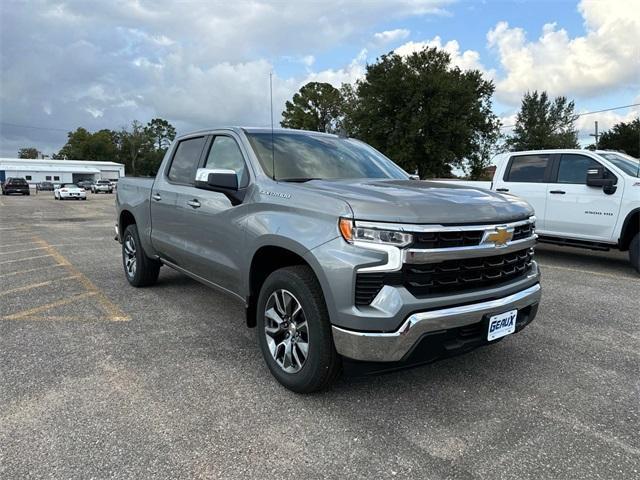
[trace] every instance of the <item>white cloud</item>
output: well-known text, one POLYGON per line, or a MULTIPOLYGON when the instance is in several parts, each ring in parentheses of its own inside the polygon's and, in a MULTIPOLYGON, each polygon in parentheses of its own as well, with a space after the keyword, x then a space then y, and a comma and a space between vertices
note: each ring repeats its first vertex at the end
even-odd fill
POLYGON ((578 96, 594 96, 615 88, 628 88, 637 92, 640 88, 640 0, 608 1, 582 0, 578 8, 584 19, 585 34, 571 39, 568 32, 553 23, 544 26, 540 37, 535 41, 528 41, 524 29, 511 27, 505 22, 498 23, 487 35, 488 45, 498 53, 504 73, 497 82, 496 91, 498 99, 506 103, 516 104, 526 90, 546 90, 553 96, 564 95, 574 98, 578 96))
POLYGON ((380 45, 384 45, 401 40, 406 39, 410 34, 410 30, 404 29, 395 29, 376 33, 374 35, 374 39, 376 43, 380 45))
POLYGON ((209 2, 179 2, 160 0, 152 4, 140 1, 90 2, 83 0, 37 0, 36 4, 15 2, 0 15, 1 63, 12 67, 0 70, 0 107, 3 122, 51 128, 47 130, 1 126, 0 153, 12 155, 17 141, 43 149, 64 143, 67 134, 61 129, 73 129, 81 125, 91 130, 122 127, 137 119, 144 121, 155 116, 166 118, 183 131, 211 125, 232 123, 261 125, 269 122, 268 73, 274 71, 274 108, 278 111, 301 84, 303 76, 337 84, 357 78, 364 72, 364 60, 360 57, 344 67, 313 72, 316 61, 315 55, 352 41, 363 41, 361 32, 369 32, 383 20, 444 13, 451 0, 374 0, 363 2, 328 0, 321 2, 272 2, 261 0, 246 2, 217 2, 214 9, 209 2), (285 78, 278 76, 273 59, 294 58, 307 72, 285 78))
POLYGON ((364 76, 366 70, 367 50, 363 49, 347 66, 339 69, 327 69, 322 71, 309 73, 305 79, 300 82, 300 86, 310 82, 324 82, 329 83, 338 88, 344 83, 348 83, 352 84, 364 76))
POLYGON ((454 66, 457 66, 463 70, 471 70, 473 69, 482 71, 489 78, 493 78, 496 72, 486 69, 480 60, 480 53, 474 50, 469 50, 461 51, 459 43, 454 39, 443 44, 439 35, 430 40, 419 42, 410 41, 393 50, 398 54, 402 56, 407 56, 411 54, 422 50, 428 47, 431 48, 435 47, 446 51, 451 57, 451 61, 454 66))

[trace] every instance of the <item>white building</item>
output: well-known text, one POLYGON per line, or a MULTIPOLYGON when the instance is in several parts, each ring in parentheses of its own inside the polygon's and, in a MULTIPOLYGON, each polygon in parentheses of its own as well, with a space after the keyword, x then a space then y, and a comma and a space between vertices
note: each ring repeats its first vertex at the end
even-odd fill
POLYGON ((0 158, 0 183, 10 177, 24 177, 31 186, 44 181, 49 181, 53 183, 73 183, 83 180, 95 180, 104 179, 116 181, 125 175, 124 165, 119 163, 100 161, 68 160, 30 159, 0 158))

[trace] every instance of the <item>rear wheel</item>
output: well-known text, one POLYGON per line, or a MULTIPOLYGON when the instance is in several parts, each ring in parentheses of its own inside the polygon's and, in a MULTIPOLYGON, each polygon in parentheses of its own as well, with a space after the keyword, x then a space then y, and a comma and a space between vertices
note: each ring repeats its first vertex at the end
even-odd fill
POLYGON ((136 224, 131 224, 124 231, 122 246, 122 251, 123 265, 126 277, 130 284, 136 287, 143 287, 152 285, 156 283, 161 265, 159 261, 147 257, 140 242, 136 224))
POLYGON ((629 250, 629 258, 632 265, 639 274, 640 272, 640 233, 637 233, 630 243, 629 250))
POLYGON ((341 363, 333 343, 329 318, 321 288, 312 270, 306 266, 299 265, 283 268, 272 273, 265 281, 260 292, 257 309, 257 333, 261 351, 269 369, 276 379, 286 388, 299 393, 309 393, 327 388, 333 383, 340 371, 341 363))

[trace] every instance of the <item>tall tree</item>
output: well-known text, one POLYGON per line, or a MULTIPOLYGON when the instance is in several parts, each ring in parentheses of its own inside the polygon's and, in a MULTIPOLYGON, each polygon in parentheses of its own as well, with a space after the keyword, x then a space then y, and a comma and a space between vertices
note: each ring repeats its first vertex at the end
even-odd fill
POLYGON ((24 148, 20 148, 18 151, 18 158, 23 159, 37 159, 39 156, 39 151, 34 147, 26 147, 24 148))
POLYGON ((630 122, 621 122, 615 125, 609 130, 603 133, 600 138, 598 144, 598 148, 625 152, 633 157, 640 158, 640 116, 630 122))
POLYGON ((482 164, 488 162, 489 147, 498 134, 499 122, 491 110, 491 99, 494 89, 493 82, 484 79, 479 71, 464 71, 452 65, 449 53, 435 48, 427 48, 406 57, 393 53, 383 56, 374 64, 367 66, 365 78, 357 82, 354 90, 343 89, 346 116, 345 126, 350 135, 359 137, 387 155, 410 172, 418 171, 421 177, 451 176, 451 165, 461 165, 467 160, 482 164))
POLYGON ((176 134, 175 128, 167 120, 159 118, 155 118, 146 124, 145 129, 150 137, 153 139, 156 150, 165 150, 175 138, 176 134))
POLYGON ((329 83, 309 82, 300 88, 299 92, 295 93, 291 101, 287 101, 282 116, 281 126, 287 128, 302 129, 323 132, 333 132, 337 130, 342 114, 342 99, 341 92, 329 83))
POLYGON ((511 151, 562 148, 579 148, 578 139, 578 133, 574 125, 577 117, 574 111, 574 101, 568 101, 566 97, 561 96, 551 100, 546 91, 525 93, 512 135, 507 139, 506 144, 511 151))
POLYGON ((117 146, 116 132, 106 129, 100 130, 94 133, 90 132, 84 128, 80 127, 74 131, 68 133, 68 139, 66 143, 58 153, 53 157, 64 159, 101 161, 114 161, 118 155, 117 146))
POLYGON ((134 120, 131 125, 130 130, 123 128, 118 134, 118 140, 120 157, 124 164, 126 169, 134 176, 140 175, 144 173, 141 169, 139 164, 139 160, 144 161, 145 157, 153 150, 153 146, 154 140, 139 121, 134 120))

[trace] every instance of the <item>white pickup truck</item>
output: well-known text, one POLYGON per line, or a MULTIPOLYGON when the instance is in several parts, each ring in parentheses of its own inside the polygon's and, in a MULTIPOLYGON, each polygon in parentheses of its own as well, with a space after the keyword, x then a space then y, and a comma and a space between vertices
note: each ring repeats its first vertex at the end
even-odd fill
POLYGON ((629 252, 630 263, 640 273, 640 160, 618 152, 567 149, 512 152, 499 155, 495 160, 497 166, 491 186, 491 190, 516 195, 526 200, 535 208, 536 222, 536 232, 542 242, 599 250, 617 249, 629 252))

